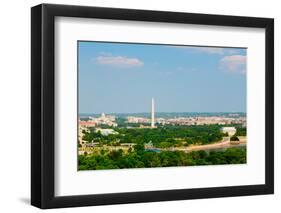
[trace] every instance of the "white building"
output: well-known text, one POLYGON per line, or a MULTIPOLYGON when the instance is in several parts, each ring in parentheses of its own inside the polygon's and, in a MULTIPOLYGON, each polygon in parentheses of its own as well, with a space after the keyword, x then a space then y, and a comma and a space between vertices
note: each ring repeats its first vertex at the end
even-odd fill
POLYGON ((79 124, 78 138, 79 142, 81 145, 85 143, 84 139, 83 141, 83 137, 86 131, 88 134, 89 132, 88 128, 87 128, 83 126, 80 126, 79 124))
POLYGON ((127 122, 130 123, 149 123, 150 121, 150 119, 141 117, 129 116, 127 118, 127 122))
POLYGON ((117 127, 117 123, 115 121, 116 117, 115 119, 115 116, 111 115, 107 115, 104 113, 102 113, 100 117, 96 118, 94 117, 90 117, 90 120, 96 123, 96 125, 106 125, 114 127, 117 127))
POLYGON ((235 135, 236 131, 236 128, 234 127, 222 127, 221 130, 223 133, 228 133, 229 136, 231 136, 235 135))
POLYGON ((107 136, 111 134, 119 134, 119 133, 112 129, 104 129, 98 128, 94 131, 96 132, 100 132, 102 135, 107 136))

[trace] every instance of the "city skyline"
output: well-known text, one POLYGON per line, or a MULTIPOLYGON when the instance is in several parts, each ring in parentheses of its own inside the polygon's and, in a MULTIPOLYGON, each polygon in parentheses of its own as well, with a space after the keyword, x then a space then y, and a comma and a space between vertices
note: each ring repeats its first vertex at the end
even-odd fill
POLYGON ((149 102, 153 96, 157 104, 155 112, 246 112, 246 49, 240 48, 228 48, 160 45, 136 44, 93 42, 79 42, 78 64, 79 86, 79 114, 84 114, 91 113, 96 114, 103 113, 135 113, 150 112, 149 102))

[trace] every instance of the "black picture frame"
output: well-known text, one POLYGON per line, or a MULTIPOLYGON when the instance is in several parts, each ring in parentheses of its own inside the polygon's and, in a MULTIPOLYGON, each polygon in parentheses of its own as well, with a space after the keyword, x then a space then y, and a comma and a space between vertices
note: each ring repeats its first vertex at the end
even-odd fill
POLYGON ((70 207, 127 203, 150 202, 188 199, 209 198, 268 194, 274 193, 274 20, 270 18, 264 18, 233 16, 200 14, 172 12, 108 8, 96 7, 74 6, 46 4, 42 4, 31 8, 31 124, 31 204, 42 209, 51 208, 70 207), (93 18, 119 20, 191 24, 246 27, 255 28, 264 28, 266 33, 265 63, 266 105, 266 112, 265 162, 265 184, 257 185, 235 186, 216 187, 212 188, 184 189, 156 191, 102 194, 63 196, 57 197, 54 195, 55 183, 54 158, 55 142, 54 138, 55 126, 55 107, 54 62, 55 58, 54 49, 54 21, 57 16, 70 17, 93 18))

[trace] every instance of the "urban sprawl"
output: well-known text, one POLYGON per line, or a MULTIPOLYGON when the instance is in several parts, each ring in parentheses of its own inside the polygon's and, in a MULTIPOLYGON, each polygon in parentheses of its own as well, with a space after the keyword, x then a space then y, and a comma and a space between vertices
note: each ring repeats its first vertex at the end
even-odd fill
POLYGON ((79 170, 99 169, 155 167, 162 166, 227 164, 246 163, 246 113, 198 113, 194 114, 186 113, 159 113, 159 116, 155 116, 155 103, 152 97, 150 114, 106 114, 81 116, 79 120, 78 145, 79 164, 79 170), (179 160, 173 160, 172 155, 177 159, 186 159, 185 161, 179 160))

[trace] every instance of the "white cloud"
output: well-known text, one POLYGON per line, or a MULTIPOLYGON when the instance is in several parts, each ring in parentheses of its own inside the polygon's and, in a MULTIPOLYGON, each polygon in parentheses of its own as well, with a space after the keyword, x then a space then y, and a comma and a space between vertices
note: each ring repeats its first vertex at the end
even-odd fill
POLYGON ((136 58, 131 58, 124 56, 116 56, 106 55, 102 55, 95 58, 95 62, 102 65, 107 65, 126 68, 136 67, 140 67, 144 65, 144 64, 140 59, 136 58))
MULTIPOLYGON (((235 54, 239 54, 239 49, 241 52, 241 49, 231 48, 225 48, 225 50, 224 50, 226 54, 230 54, 231 55, 235 54)), ((246 50, 244 49, 243 49, 244 51, 246 50)))
POLYGON ((227 56, 223 57, 220 61, 220 68, 225 71, 235 73, 245 73, 246 71, 246 67, 247 57, 244 55, 230 55, 232 56, 227 56))
POLYGON ((224 54, 224 50, 223 48, 207 47, 190 47, 199 52, 201 52, 211 54, 224 54))
POLYGON ((176 46, 176 48, 180 48, 190 50, 194 50, 194 51, 206 53, 211 54, 222 54, 224 53, 223 48, 207 47, 201 47, 185 46, 176 46))
POLYGON ((239 53, 239 50, 234 48, 230 48, 214 47, 205 47, 197 46, 199 47, 191 46, 176 46, 176 48, 179 48, 193 50, 197 52, 205 53, 210 54, 216 54, 220 55, 229 54, 235 54, 239 53))

